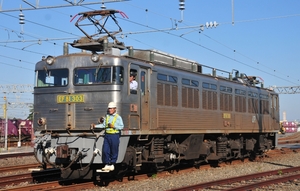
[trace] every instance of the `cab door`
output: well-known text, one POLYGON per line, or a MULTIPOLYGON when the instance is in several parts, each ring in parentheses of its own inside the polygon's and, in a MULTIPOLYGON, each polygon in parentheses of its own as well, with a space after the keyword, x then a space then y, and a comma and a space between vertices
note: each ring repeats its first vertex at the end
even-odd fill
POLYGON ((129 72, 128 76, 131 72, 136 73, 135 81, 136 80, 138 84, 138 89, 136 90, 131 90, 128 86, 129 92, 130 111, 129 120, 129 129, 134 130, 144 130, 149 129, 149 123, 150 115, 149 108, 150 110, 149 96, 150 90, 149 92, 150 84, 150 78, 149 73, 150 75, 150 69, 146 68, 142 68, 138 65, 134 64, 130 64, 129 72))
POLYGON ((271 94, 271 111, 272 125, 272 129, 277 130, 279 130, 280 126, 279 113, 279 104, 278 95, 274 94, 271 94))
POLYGON ((149 129, 150 121, 149 123, 150 115, 150 110, 149 112, 150 105, 149 101, 150 87, 150 75, 149 77, 150 72, 145 68, 141 68, 139 73, 140 91, 140 120, 141 118, 140 125, 141 129, 144 130, 149 129))

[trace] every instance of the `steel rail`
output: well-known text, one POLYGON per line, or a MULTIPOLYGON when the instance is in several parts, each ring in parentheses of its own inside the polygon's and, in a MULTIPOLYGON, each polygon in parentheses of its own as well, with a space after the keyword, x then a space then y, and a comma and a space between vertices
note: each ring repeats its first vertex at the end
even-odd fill
POLYGON ((262 187, 265 186, 267 186, 275 184, 290 181, 288 180, 300 179, 300 174, 293 174, 288 176, 276 178, 277 179, 272 179, 251 184, 238 187, 226 190, 227 191, 234 191, 249 190, 262 187))
POLYGON ((254 179, 257 178, 267 176, 276 175, 280 174, 293 172, 300 171, 300 167, 293 167, 289 168, 281 169, 270 171, 253 174, 245 175, 246 176, 233 177, 225 179, 203 183, 198 184, 184 187, 172 189, 168 191, 190 191, 194 190, 207 188, 213 186, 219 185, 223 185, 236 182, 254 179))
POLYGON ((19 157, 30 156, 34 156, 33 152, 25 152, 21 153, 18 152, 14 153, 6 153, 0 154, 0 159, 4 159, 8 158, 19 157))
POLYGON ((37 163, 34 163, 36 164, 29 164, 23 165, 13 166, 1 167, 0 169, 0 173, 9 172, 20 170, 25 170, 29 168, 35 168, 39 166, 41 164, 37 163))

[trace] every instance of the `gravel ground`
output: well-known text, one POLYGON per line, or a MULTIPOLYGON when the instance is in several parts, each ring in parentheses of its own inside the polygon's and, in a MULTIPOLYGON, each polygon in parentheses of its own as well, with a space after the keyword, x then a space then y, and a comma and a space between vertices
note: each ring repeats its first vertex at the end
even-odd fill
MULTIPOLYGON (((207 170, 203 169, 195 169, 191 172, 187 173, 181 173, 179 174, 175 173, 168 176, 162 176, 158 173, 156 177, 153 177, 143 180, 133 180, 127 183, 113 184, 115 185, 110 184, 109 186, 105 187, 98 187, 94 189, 88 189, 84 191, 92 191, 96 190, 103 191, 136 191, 134 190, 142 191, 161 191, 166 190, 192 185, 203 182, 207 182, 215 180, 260 172, 279 169, 287 168, 291 166, 300 166, 300 149, 297 153, 284 154, 279 157, 264 158, 256 162, 244 163, 239 164, 235 165, 228 165, 220 167, 215 168, 211 168, 207 170)), ((256 189, 257 191, 262 190, 269 190, 278 191, 287 190, 285 191, 292 190, 290 191, 300 190, 300 180, 276 185, 263 189, 256 189)), ((18 164, 31 164, 36 162, 34 157, 25 157, 21 158, 0 159, 0 166, 12 166, 18 164)))
POLYGON ((13 166, 19 165, 32 164, 38 163, 35 158, 34 156, 28 156, 24 157, 20 157, 12 158, 0 159, 0 167, 4 167, 13 166))
MULTIPOLYGON (((37 163, 35 157, 31 156, 27 156, 29 157, 22 157, 12 158, 0 159, 0 167, 5 167, 21 165, 29 164, 33 164, 37 163)), ((19 170, 21 171, 2 172, 4 173, 0 172, 0 178, 4 176, 7 176, 19 174, 28 173, 28 170, 19 170)))
MULTIPOLYGON (((260 172, 273 170, 287 168, 293 166, 300 166, 300 152, 298 153, 294 153, 282 155, 280 158, 264 158, 258 162, 253 162, 235 165, 226 165, 225 167, 213 168, 206 170, 197 170, 190 172, 186 174, 174 174, 170 176, 159 178, 159 174, 154 178, 150 178, 146 180, 136 181, 131 181, 128 183, 120 185, 113 185, 106 187, 99 187, 96 189, 90 189, 86 191, 94 190, 105 191, 133 191, 137 190, 150 191, 160 191, 172 189, 196 184, 198 183, 205 182, 243 175, 256 173, 260 172)), ((292 182, 284 183, 272 186, 262 189, 256 189, 257 191, 261 190, 286 191, 293 191, 300 190, 300 180, 292 182)))

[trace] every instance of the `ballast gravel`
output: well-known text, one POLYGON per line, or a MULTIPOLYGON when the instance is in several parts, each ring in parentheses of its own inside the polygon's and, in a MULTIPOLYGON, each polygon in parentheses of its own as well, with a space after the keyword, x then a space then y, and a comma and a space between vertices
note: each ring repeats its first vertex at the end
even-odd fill
MULTIPOLYGON (((170 174, 167 176, 163 176, 160 174, 141 180, 132 180, 126 183, 110 184, 107 186, 100 187, 96 187, 92 189, 87 189, 84 191, 92 191, 96 190, 101 191, 163 191, 196 184, 206 182, 228 178, 233 177, 267 171, 287 168, 290 167, 300 166, 300 150, 296 150, 298 151, 285 154, 277 155, 280 157, 275 157, 273 156, 269 158, 268 157, 258 160, 254 162, 248 162, 232 165, 229 164, 221 167, 217 167, 213 168, 205 169, 195 169, 191 172, 185 173, 178 173, 170 174)), ((280 191, 295 191, 300 190, 300 180, 295 180, 284 183, 276 184, 265 188, 254 189, 257 191, 265 190, 280 191)), ((0 167, 9 166, 13 166, 19 164, 31 164, 36 162, 34 157, 21 157, 23 158, 0 159, 0 167)), ((10 173, 5 173, 0 176, 6 176, 10 173)), ((296 146, 296 147, 300 148, 300 145, 296 146)))
MULTIPOLYGON (((196 170, 188 173, 180 174, 174 174, 160 178, 159 175, 144 180, 140 180, 136 181, 134 180, 127 183, 116 185, 111 185, 104 187, 100 187, 93 189, 87 189, 86 191, 98 190, 99 191, 163 191, 196 184, 206 182, 234 177, 243 175, 256 173, 260 172, 273 170, 282 169, 290 167, 300 166, 300 150, 297 152, 280 155, 280 157, 264 158, 255 162, 251 162, 243 163, 235 165, 228 165, 220 167, 212 168, 205 170, 201 170, 201 165, 199 170, 196 170)), ((295 191, 300 190, 300 180, 296 180, 289 182, 285 183, 277 184, 264 188, 254 189, 257 191, 265 190, 280 191, 295 191)))

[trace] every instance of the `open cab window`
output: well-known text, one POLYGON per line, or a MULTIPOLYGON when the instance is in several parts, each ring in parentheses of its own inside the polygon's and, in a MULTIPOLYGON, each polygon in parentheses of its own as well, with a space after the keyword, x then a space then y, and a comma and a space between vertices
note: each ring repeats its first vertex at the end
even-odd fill
POLYGON ((130 69, 129 80, 130 78, 129 84, 130 88, 129 86, 130 90, 130 94, 137 94, 138 84, 137 80, 136 82, 137 74, 137 70, 135 69, 130 69))

